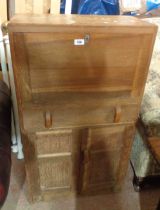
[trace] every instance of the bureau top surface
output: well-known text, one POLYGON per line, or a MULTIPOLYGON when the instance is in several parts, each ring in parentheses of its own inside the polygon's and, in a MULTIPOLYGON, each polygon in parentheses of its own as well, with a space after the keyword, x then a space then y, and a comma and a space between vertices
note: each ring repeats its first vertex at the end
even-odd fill
POLYGON ((43 27, 41 28, 45 30, 47 29, 43 26, 49 27, 57 26, 55 27, 61 26, 66 27, 70 26, 75 27, 81 26, 86 27, 115 27, 119 26, 122 27, 145 27, 143 28, 150 27, 154 27, 154 25, 134 17, 128 16, 107 16, 87 15, 17 15, 12 18, 12 19, 9 24, 10 31, 23 31, 31 29, 35 29, 35 27, 43 27))

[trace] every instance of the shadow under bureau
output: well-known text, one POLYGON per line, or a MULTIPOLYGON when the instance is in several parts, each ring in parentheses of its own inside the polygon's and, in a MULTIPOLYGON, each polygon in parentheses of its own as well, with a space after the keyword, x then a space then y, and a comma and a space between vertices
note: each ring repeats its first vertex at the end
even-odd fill
POLYGON ((112 190, 119 190, 124 180, 128 165, 130 152, 134 135, 135 125, 138 115, 149 66, 152 50, 157 29, 155 25, 137 19, 133 17, 121 16, 89 16, 67 15, 16 15, 9 24, 9 31, 12 57, 22 137, 29 194, 31 201, 38 200, 47 200, 59 195, 72 194, 92 194, 103 193, 112 190))

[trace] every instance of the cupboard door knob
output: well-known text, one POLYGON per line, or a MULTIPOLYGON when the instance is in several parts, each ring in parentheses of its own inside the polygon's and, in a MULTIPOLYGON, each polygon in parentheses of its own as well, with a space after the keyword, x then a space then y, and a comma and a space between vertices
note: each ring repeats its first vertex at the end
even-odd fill
POLYGON ((51 128, 52 126, 52 116, 51 112, 47 111, 45 113, 45 127, 47 128, 51 128))
POLYGON ((119 123, 121 121, 122 111, 121 106, 116 106, 115 110, 114 123, 119 123))

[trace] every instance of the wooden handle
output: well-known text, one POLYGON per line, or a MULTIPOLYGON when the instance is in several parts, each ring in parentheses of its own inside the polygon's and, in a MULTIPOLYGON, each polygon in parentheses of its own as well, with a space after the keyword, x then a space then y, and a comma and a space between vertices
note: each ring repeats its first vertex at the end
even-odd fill
POLYGON ((52 114, 48 111, 46 111, 45 114, 45 127, 47 128, 51 128, 52 126, 52 114))
POLYGON ((116 106, 115 111, 114 123, 119 123, 121 120, 122 111, 121 106, 116 106))

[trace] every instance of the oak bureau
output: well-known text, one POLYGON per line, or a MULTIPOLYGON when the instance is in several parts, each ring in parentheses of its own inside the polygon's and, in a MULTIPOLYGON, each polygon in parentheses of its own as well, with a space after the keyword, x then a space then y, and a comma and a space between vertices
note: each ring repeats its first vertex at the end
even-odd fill
POLYGON ((157 28, 151 24, 133 17, 121 16, 90 16, 68 15, 16 15, 9 24, 9 31, 12 57, 22 135, 29 195, 31 201, 52 199, 58 195, 77 194, 97 194, 120 189, 126 174, 135 128, 147 75, 157 28))

